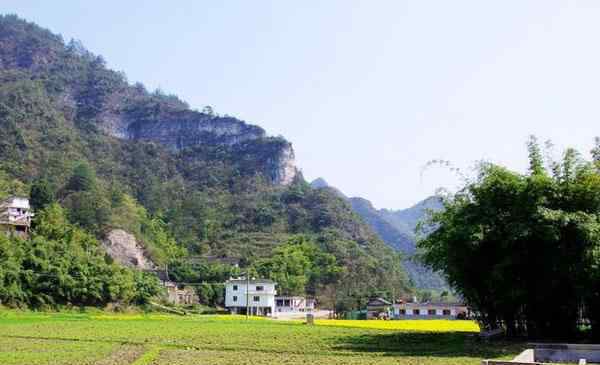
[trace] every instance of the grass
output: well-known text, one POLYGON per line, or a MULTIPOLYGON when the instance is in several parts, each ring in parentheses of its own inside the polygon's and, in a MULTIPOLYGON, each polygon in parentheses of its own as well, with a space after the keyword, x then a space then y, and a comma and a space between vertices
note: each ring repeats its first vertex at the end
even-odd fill
POLYGON ((495 343, 491 345, 479 342, 469 332, 475 325, 456 321, 332 321, 317 321, 317 326, 308 326, 298 322, 259 320, 246 321, 242 316, 180 316, 135 314, 125 315, 64 313, 51 314, 0 312, 0 364, 16 365, 35 364, 71 365, 78 364, 110 365, 131 364, 137 365, 198 364, 275 364, 282 361, 288 364, 411 364, 479 364, 482 358, 511 358, 523 349, 523 345, 516 343, 495 343))

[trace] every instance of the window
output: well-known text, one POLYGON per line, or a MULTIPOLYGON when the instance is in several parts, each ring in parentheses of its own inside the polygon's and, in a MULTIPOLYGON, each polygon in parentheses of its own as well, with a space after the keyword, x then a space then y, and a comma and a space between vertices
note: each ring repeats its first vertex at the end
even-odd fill
POLYGON ((416 315, 420 315, 420 310, 418 309, 413 309, 413 314, 416 315))
POLYGON ((277 299, 276 301, 276 305, 277 307, 281 307, 283 306, 283 302, 285 302, 281 299, 277 299))
POLYGON ((446 316, 450 316, 451 314, 451 310, 449 309, 444 309, 443 311, 443 315, 446 316))
POLYGON ((428 315, 436 315, 436 310, 434 309, 429 309, 428 311, 428 315))
POLYGON ((406 310, 404 309, 399 309, 399 314, 402 315, 406 315, 406 310))
POLYGON ((291 305, 291 301, 289 299, 285 299, 284 302, 284 306, 286 307, 290 307, 291 305))
POLYGON ((237 302, 238 298, 237 296, 233 296, 233 302, 237 302))
POLYGON ((233 285, 233 291, 237 291, 238 289, 238 285, 233 285))
POLYGON ((254 302, 259 302, 260 301, 260 297, 258 296, 254 296, 253 298, 254 302))
POLYGON ((264 291, 264 286, 256 286, 256 291, 264 291))

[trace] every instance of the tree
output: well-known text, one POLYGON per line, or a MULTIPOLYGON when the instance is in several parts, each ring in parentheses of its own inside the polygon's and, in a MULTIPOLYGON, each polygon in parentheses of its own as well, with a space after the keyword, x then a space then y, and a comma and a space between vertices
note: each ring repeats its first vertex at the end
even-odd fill
POLYGON ((214 110, 211 106, 207 105, 202 109, 202 113, 212 117, 216 115, 215 114, 214 110))
POLYGON ((74 167, 72 175, 68 183, 67 188, 70 191, 78 192, 81 191, 89 191, 93 190, 96 186, 96 175, 93 169, 85 162, 80 162, 74 167))
POLYGON ((600 178, 591 163, 582 161, 574 150, 566 150, 561 163, 555 165, 551 174, 544 169, 535 140, 529 142, 530 170, 528 174, 520 174, 492 164, 480 165, 478 177, 445 202, 445 209, 432 215, 429 224, 431 234, 419 242, 424 260, 431 268, 444 272, 449 282, 457 292, 481 317, 482 324, 490 328, 505 327, 509 334, 524 333, 532 337, 545 338, 565 338, 574 335, 581 310, 585 307, 595 329, 600 323, 597 276, 598 258, 594 255, 600 247, 600 178))
POLYGON ((276 281, 280 292, 285 295, 303 295, 307 293, 314 295, 319 287, 335 282, 338 278, 342 268, 337 264, 336 258, 332 255, 322 251, 315 243, 306 237, 299 235, 291 238, 284 244, 275 249, 271 258, 265 259, 260 261, 257 266, 257 270, 260 275, 267 277, 276 281))
POLYGON ((107 262, 97 240, 90 234, 68 222, 64 210, 55 202, 38 212, 38 221, 30 239, 26 240, 0 237, 0 300, 10 305, 25 305, 36 307, 67 305, 103 305, 110 302, 141 303, 157 293, 159 286, 157 279, 107 262))
POLYGON ((94 233, 99 235, 109 222, 111 217, 110 204, 106 198, 102 194, 97 191, 80 191, 68 195, 64 200, 64 204, 68 211, 68 216, 70 221, 94 233))
POLYGON ((50 184, 45 178, 41 178, 34 181, 31 187, 30 192, 30 200, 31 206, 34 211, 42 209, 53 202, 55 198, 54 194, 55 194, 54 190, 50 184))
POLYGON ((532 175, 542 174, 545 173, 543 157, 536 137, 532 135, 529 138, 527 145, 529 156, 529 161, 530 163, 529 170, 532 175))

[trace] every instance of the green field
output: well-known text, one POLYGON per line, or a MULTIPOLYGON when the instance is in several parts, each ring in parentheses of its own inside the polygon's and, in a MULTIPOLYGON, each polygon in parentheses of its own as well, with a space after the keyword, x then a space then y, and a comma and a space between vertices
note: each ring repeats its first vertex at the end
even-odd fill
POLYGON ((268 320, 246 320, 234 317, 134 315, 49 314, 0 312, 0 365, 28 364, 101 364, 105 365, 128 364, 275 364, 279 363, 294 364, 479 364, 482 358, 510 358, 522 350, 523 345, 503 343, 485 344, 475 339, 472 333, 456 332, 433 332, 344 327, 329 325, 308 326, 299 322, 283 322, 268 320))

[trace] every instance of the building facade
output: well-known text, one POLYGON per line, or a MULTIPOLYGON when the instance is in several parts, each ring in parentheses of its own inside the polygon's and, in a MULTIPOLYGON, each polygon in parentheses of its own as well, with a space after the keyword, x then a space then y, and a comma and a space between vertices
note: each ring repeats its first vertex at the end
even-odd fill
POLYGON ((179 287, 176 283, 167 281, 162 283, 165 286, 167 294, 167 299, 170 303, 178 305, 188 305, 199 304, 199 298, 194 289, 190 287, 179 287))
POLYGON ((21 197, 11 197, 4 200, 0 203, 0 226, 7 234, 11 234, 23 237, 27 237, 31 226, 31 220, 34 215, 30 206, 29 199, 21 197))
POLYGON ((414 303, 411 302, 407 303, 399 303, 393 304, 392 315, 394 319, 452 319, 463 318, 468 315, 468 309, 464 304, 458 303, 414 303))
POLYGON ((315 300, 310 298, 306 298, 301 296, 275 296, 275 312, 278 313, 304 313, 302 312, 310 313, 314 311, 315 307, 315 300))
POLYGON ((272 316, 275 311, 275 298, 276 292, 275 288, 276 282, 266 279, 254 279, 246 280, 245 278, 229 279, 225 284, 225 306, 233 314, 246 314, 247 310, 250 315, 268 316, 272 316))
POLYGON ((392 306, 392 303, 380 297, 370 298, 367 304, 366 319, 387 319, 389 318, 392 306))

